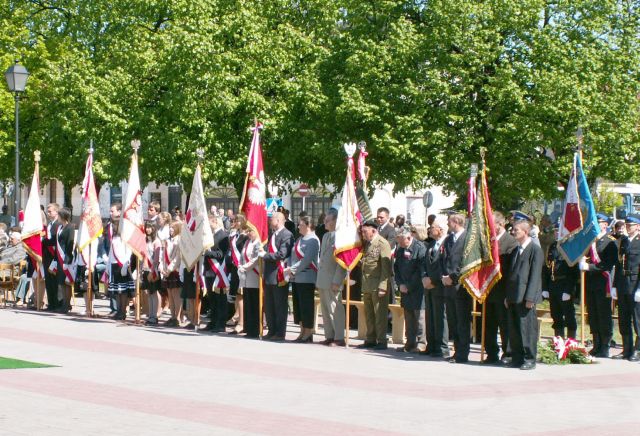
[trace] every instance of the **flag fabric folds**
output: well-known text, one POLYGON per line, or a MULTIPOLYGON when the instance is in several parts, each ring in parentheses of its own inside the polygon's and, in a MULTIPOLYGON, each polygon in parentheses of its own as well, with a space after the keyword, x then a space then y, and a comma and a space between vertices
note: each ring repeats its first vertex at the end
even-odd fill
POLYGON ((138 167, 138 160, 137 153, 133 153, 125 203, 123 210, 121 221, 121 235, 123 242, 127 244, 135 255, 140 259, 146 258, 146 240, 145 236, 142 206, 142 191, 140 185, 138 167))
POLYGON ((209 224, 201 177, 201 167, 197 164, 187 210, 185 214, 185 224, 181 233, 180 240, 180 249, 182 258, 188 270, 193 268, 204 251, 214 245, 213 233, 209 224))
MULTIPOLYGON (((461 265, 460 281, 472 297, 482 303, 490 293, 492 288, 501 277, 499 246, 496 236, 496 231, 486 178, 486 168, 483 164, 480 176, 480 185, 476 193, 470 194, 472 209, 470 218, 467 222, 465 240, 461 265)), ((469 183, 475 185, 475 176, 469 183)))
POLYGON ((43 233, 43 222, 40 208, 39 183, 39 162, 36 160, 31 187, 24 215, 24 221, 22 231, 22 242, 25 249, 31 258, 34 266, 37 270, 42 260, 42 241, 41 237, 43 233))
POLYGON ((580 152, 575 152, 574 163, 566 194, 565 205, 559 228, 558 241, 558 248, 560 252, 570 266, 575 265, 590 249, 600 231, 596 214, 596 210, 583 169, 580 152))
POLYGON ((266 208, 266 187, 263 162, 260 141, 260 131, 262 128, 262 124, 256 122, 253 132, 253 137, 249 153, 244 190, 240 204, 240 210, 245 216, 247 220, 247 225, 259 233, 262 244, 266 244, 268 237, 268 220, 266 208))
POLYGON ((92 269, 95 267, 97 256, 97 249, 98 239, 103 231, 102 221, 92 168, 93 155, 90 151, 86 164, 84 180, 82 186, 82 198, 81 217, 78 229, 77 238, 77 247, 82 257, 83 263, 92 269))
POLYGON ((359 210, 355 186, 355 175, 353 157, 355 150, 355 144, 348 144, 345 148, 348 155, 348 159, 347 174, 345 184, 343 188, 341 206, 337 218, 335 234, 334 256, 338 264, 349 271, 353 269, 362 256, 362 244, 359 229, 359 227, 362 222, 362 216, 359 210))

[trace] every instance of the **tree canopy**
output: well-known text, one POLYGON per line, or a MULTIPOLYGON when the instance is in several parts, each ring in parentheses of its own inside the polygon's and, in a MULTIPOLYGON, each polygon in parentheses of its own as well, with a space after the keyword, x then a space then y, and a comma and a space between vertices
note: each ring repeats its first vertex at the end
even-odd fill
MULTIPOLYGON (((42 178, 57 178, 68 187, 80 182, 90 138, 96 143, 96 175, 101 182, 125 179, 133 138, 141 139, 140 160, 142 179, 190 185, 198 146, 206 149, 205 180, 241 187, 253 119, 264 121, 263 141, 267 179, 282 184, 295 179, 313 185, 340 184, 344 177, 343 141, 367 141, 372 184, 393 182, 396 190, 439 184, 449 191, 463 193, 470 163, 479 161, 479 148, 486 148, 493 202, 506 205, 515 200, 555 196, 557 184, 568 178, 578 125, 585 134, 584 157, 589 177, 623 181, 640 181, 640 140, 638 126, 640 103, 640 10, 637 2, 617 0, 428 1, 424 0, 209 0, 201 2, 186 0, 35 0, 24 1, 0 0, 0 58, 6 69, 16 57, 32 72, 21 106, 22 178, 32 170, 31 150, 42 150, 42 178)), ((10 178, 13 172, 13 97, 6 91, 0 94, 0 178, 10 178)))

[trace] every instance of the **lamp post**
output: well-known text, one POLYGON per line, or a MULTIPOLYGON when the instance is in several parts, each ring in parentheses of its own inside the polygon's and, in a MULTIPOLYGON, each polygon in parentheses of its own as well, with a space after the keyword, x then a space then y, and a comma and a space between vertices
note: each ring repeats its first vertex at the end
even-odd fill
POLYGON ((25 91, 29 73, 25 67, 19 64, 17 59, 14 65, 10 66, 5 73, 7 84, 10 92, 14 93, 15 103, 15 141, 16 145, 15 152, 15 185, 14 189, 15 207, 15 212, 16 226, 19 222, 19 214, 21 197, 20 186, 20 174, 19 127, 19 109, 20 93, 25 91))

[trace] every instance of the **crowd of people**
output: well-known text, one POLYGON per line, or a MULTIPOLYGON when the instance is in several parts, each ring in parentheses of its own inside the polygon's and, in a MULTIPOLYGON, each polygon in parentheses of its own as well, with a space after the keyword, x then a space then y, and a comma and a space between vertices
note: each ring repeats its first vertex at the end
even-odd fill
MULTIPOLYGON (((157 202, 150 202, 145 223, 147 261, 140 263, 121 238, 119 229, 121 204, 113 204, 99 245, 98 262, 91 287, 97 291, 99 279, 105 282, 113 319, 127 320, 135 294, 135 281, 139 279, 146 303, 145 324, 156 327, 163 312, 169 315, 163 326, 199 329, 200 312, 207 315, 209 321, 204 330, 259 338, 262 333, 259 290, 263 287, 264 340, 285 341, 289 312, 301 330, 294 342, 315 342, 315 296, 319 296, 325 336, 320 343, 327 346, 345 346, 345 322, 344 291, 347 280, 357 286, 351 298, 363 301, 367 336, 359 347, 383 350, 388 348, 389 306, 399 299, 404 315, 406 341, 397 352, 419 353, 461 364, 469 362, 473 299, 459 281, 465 237, 466 214, 453 212, 445 216, 429 215, 428 226, 408 225, 402 215, 391 221, 388 208, 378 208, 376 217, 363 223, 360 230, 363 243, 362 258, 358 266, 349 273, 335 260, 333 251, 338 210, 330 207, 316 223, 303 211, 294 223, 283 208, 271 216, 268 242, 263 245, 259 235, 242 214, 212 208, 208 217, 215 243, 202 254, 197 267, 190 270, 182 263, 179 241, 183 223, 179 211, 163 212, 157 202)), ((578 297, 580 271, 585 272, 586 300, 593 343, 590 355, 609 358, 613 335, 613 300, 617 300, 623 352, 613 357, 637 362, 639 345, 640 295, 638 284, 640 265, 640 216, 632 214, 621 224, 599 213, 600 232, 591 253, 574 266, 567 265, 559 250, 551 218, 544 216, 539 229, 534 218, 520 212, 511 213, 508 219, 498 211, 494 212, 502 276, 485 301, 486 364, 504 365, 529 370, 536 367, 538 327, 536 305, 548 298, 555 336, 576 337, 577 326, 574 302, 578 297)), ((88 272, 76 254, 70 210, 52 203, 46 207, 46 231, 43 237, 43 260, 47 310, 66 313, 72 309, 72 285, 86 296, 88 272)), ((0 253, 16 262, 28 258, 21 246, 19 229, 12 228, 7 238, 0 222, 0 243, 8 245, 0 253)), ((18 299, 27 300, 27 286, 18 299)), ((34 271, 29 264, 27 277, 34 271)))

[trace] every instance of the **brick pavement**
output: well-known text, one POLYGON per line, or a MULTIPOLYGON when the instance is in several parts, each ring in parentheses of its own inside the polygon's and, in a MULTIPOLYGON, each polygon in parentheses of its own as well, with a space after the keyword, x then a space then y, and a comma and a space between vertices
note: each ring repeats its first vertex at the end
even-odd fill
MULTIPOLYGON (((636 434, 640 421, 637 394, 640 383, 640 365, 622 361, 604 360, 596 365, 540 366, 534 371, 479 366, 477 362, 466 365, 453 365, 439 360, 392 351, 378 352, 323 347, 316 344, 270 343, 219 334, 197 333, 183 330, 126 325, 103 319, 98 320, 13 309, 0 309, 0 355, 61 366, 57 368, 0 371, 0 434, 161 434, 368 434, 467 434, 471 432, 499 434, 636 434)), ((290 325, 290 339, 296 336, 295 327, 290 325)), ((474 347, 473 360, 479 360, 478 350, 474 347)))

